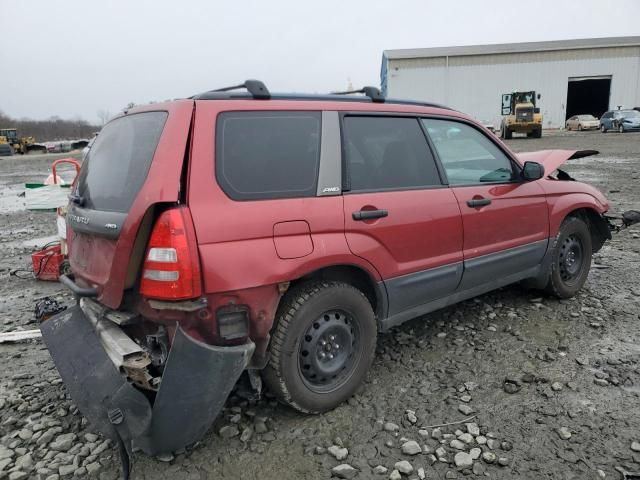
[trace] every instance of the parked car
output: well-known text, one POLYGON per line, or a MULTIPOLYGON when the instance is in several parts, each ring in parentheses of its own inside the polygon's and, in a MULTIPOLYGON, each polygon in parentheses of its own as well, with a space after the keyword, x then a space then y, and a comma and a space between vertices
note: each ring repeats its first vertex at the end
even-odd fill
POLYGON ((566 160, 596 153, 556 150, 516 154, 469 115, 435 104, 387 100, 374 87, 363 88, 364 95, 303 96, 271 94, 260 81, 245 81, 247 92, 212 91, 181 100, 132 108, 107 123, 90 149, 71 194, 68 213, 71 274, 60 279, 79 299, 79 304, 41 324, 44 339, 72 398, 94 427, 128 447, 152 454, 174 451, 197 441, 209 428, 244 369, 258 390, 261 376, 279 400, 304 413, 319 413, 333 408, 350 397, 362 383, 375 355, 377 334, 413 318, 518 281, 561 298, 570 298, 583 287, 593 256, 610 236, 607 199, 595 188, 556 171, 566 160))
POLYGON ((566 120, 566 130, 585 130, 598 129, 600 125, 599 120, 592 115, 575 115, 566 120))
POLYGON ((602 133, 606 133, 607 131, 612 130, 622 133, 630 131, 640 131, 640 112, 633 110, 616 110, 607 112, 600 118, 600 129, 602 133))

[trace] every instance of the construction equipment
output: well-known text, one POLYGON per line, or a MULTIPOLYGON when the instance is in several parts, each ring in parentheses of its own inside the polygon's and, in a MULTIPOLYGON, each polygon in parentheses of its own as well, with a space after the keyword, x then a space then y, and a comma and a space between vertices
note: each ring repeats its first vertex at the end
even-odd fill
POLYGON ((17 129, 13 128, 7 128, 5 129, 0 129, 0 155, 12 155, 15 153, 25 154, 33 151, 37 151, 41 153, 46 153, 47 149, 45 145, 36 143, 35 138, 31 136, 27 137, 18 137, 17 129))
POLYGON ((534 91, 518 92, 514 92, 502 95, 502 106, 501 110, 502 118, 500 131, 502 139, 511 139, 513 133, 526 133, 528 137, 541 138, 542 132, 542 124, 543 118, 540 112, 540 108, 536 107, 536 100, 540 100, 540 95, 534 91))

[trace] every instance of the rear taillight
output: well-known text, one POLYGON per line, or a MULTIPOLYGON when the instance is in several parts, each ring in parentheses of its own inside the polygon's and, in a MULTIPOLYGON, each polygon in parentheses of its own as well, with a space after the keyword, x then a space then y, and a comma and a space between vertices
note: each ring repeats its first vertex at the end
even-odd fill
POLYGON ((140 287, 140 293, 145 297, 168 300, 177 300, 194 298, 200 296, 202 291, 200 266, 192 223, 188 209, 184 206, 167 210, 160 215, 155 224, 150 237, 144 262, 140 287))

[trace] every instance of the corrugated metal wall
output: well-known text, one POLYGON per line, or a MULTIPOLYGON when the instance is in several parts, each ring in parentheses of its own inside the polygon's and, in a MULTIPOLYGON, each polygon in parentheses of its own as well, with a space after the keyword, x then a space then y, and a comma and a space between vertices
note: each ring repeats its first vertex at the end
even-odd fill
POLYGON ((542 95, 539 105, 544 116, 544 128, 558 128, 564 126, 566 106, 568 80, 572 77, 612 76, 609 105, 611 109, 620 104, 626 107, 640 106, 640 47, 612 47, 606 48, 466 56, 413 59, 389 59, 387 67, 387 88, 389 97, 414 99, 443 103, 456 109, 472 115, 481 121, 499 126, 501 94, 516 91, 534 90, 542 95))

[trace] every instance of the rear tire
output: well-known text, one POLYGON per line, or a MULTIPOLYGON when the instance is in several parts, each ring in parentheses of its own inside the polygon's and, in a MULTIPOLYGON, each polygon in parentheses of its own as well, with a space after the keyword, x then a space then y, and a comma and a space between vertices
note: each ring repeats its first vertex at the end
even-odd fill
POLYGON ((607 130, 605 126, 603 125, 601 125, 600 130, 602 134, 603 132, 603 134, 607 132, 607 130))
POLYGON ((352 396, 364 380, 374 357, 376 344, 377 326, 374 313, 370 303, 361 291, 346 283, 322 281, 313 281, 296 286, 286 294, 279 307, 270 348, 271 357, 263 373, 265 382, 280 401, 304 413, 320 413, 334 408, 352 396))
POLYGON ((578 126, 578 131, 582 131, 582 126, 580 123, 578 126))
POLYGON ((574 296, 583 286, 587 279, 591 263, 592 253, 592 243, 590 230, 586 222, 579 217, 568 217, 562 224, 553 242, 551 254, 551 266, 548 283, 545 288, 546 292, 561 298, 569 298, 574 296))
POLYGON ((624 133, 624 128, 622 124, 619 124, 618 129, 618 133, 624 133))

